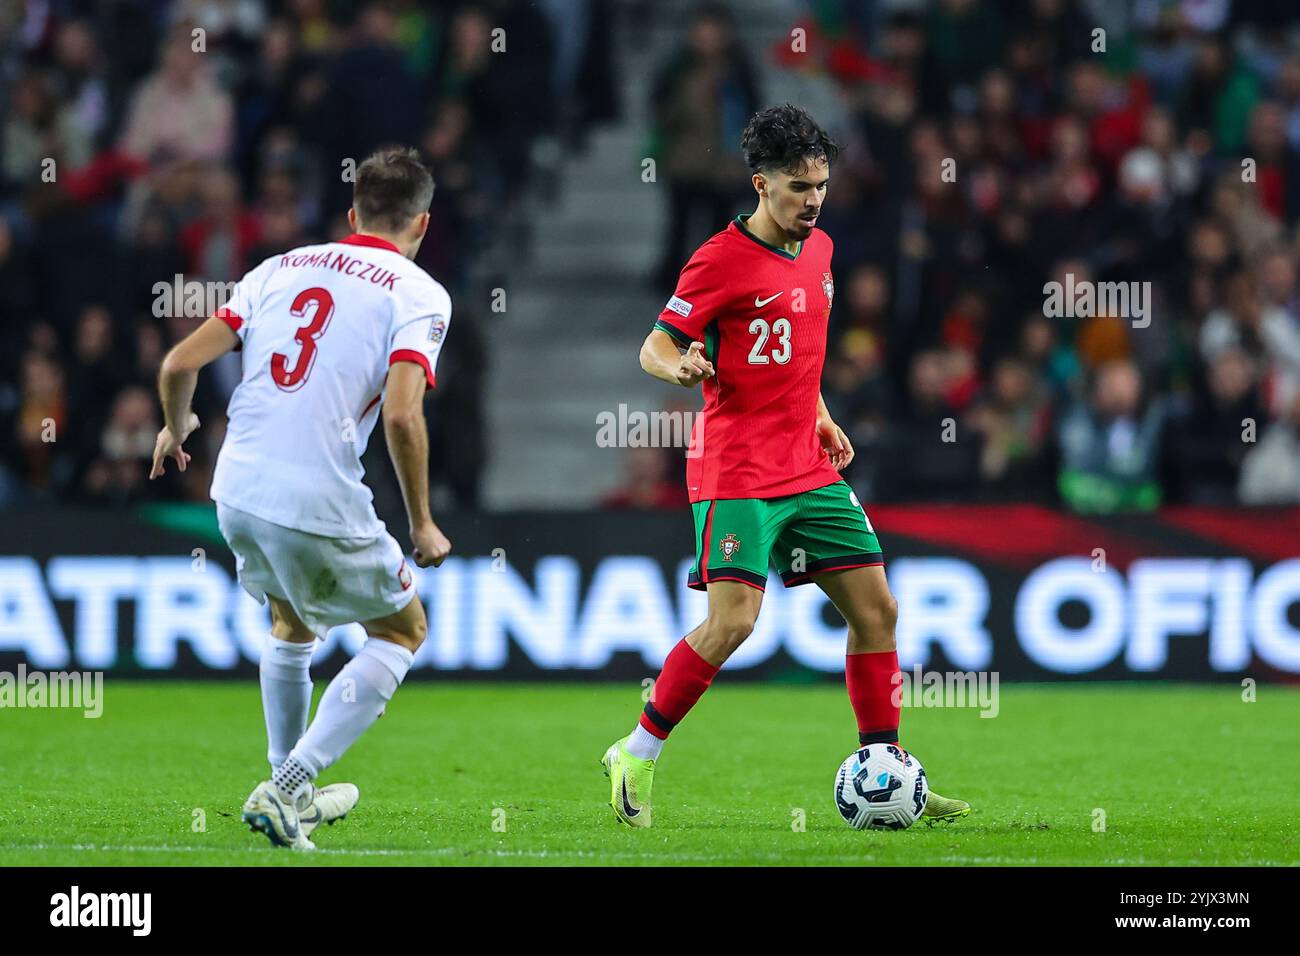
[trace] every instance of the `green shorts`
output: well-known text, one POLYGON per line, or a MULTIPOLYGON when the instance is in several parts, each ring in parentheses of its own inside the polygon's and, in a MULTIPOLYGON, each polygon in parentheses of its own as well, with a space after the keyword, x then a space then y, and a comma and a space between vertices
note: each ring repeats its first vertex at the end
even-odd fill
POLYGON ((884 565, 883 553, 876 535, 854 492, 843 480, 815 490, 772 499, 721 499, 692 503, 696 545, 696 560, 688 575, 688 587, 704 591, 712 581, 739 581, 763 591, 767 582, 769 564, 774 562, 786 588, 810 582, 812 575, 824 571, 884 565))

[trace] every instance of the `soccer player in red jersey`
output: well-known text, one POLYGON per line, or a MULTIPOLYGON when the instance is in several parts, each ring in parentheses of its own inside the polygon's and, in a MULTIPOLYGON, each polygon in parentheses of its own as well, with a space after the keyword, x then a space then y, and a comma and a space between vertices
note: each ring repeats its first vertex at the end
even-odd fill
MULTIPOLYGON (((846 682, 862 745, 898 743, 900 673, 894 638, 897 607, 886 580, 880 543, 858 499, 839 473, 855 456, 849 439, 830 416, 819 392, 833 292, 831 239, 816 226, 838 147, 805 111, 788 104, 759 112, 749 123, 741 140, 758 200, 753 215, 739 217, 701 246, 682 270, 674 293, 641 348, 641 367, 656 378, 689 388, 702 384, 705 403, 688 455, 687 482, 695 523, 696 559, 687 584, 708 593, 708 617, 670 651, 634 732, 610 746, 601 762, 612 781, 611 804, 618 819, 631 826, 650 827, 653 767, 668 736, 708 688, 721 666, 751 633, 761 606, 770 561, 775 563, 786 587, 816 583, 848 621, 846 682)), ((971 812, 968 803, 931 793, 924 813, 931 820, 954 820, 971 812)))

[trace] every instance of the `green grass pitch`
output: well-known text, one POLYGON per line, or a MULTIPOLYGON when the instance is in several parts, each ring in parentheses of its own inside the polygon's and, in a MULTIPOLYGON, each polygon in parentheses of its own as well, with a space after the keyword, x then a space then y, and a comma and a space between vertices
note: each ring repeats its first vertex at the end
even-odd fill
POLYGON ((102 718, 55 710, 0 710, 0 865, 1071 865, 1294 865, 1300 858, 1295 740, 1300 726, 1300 688, 1261 685, 1256 702, 1244 702, 1238 685, 1003 685, 997 718, 981 718, 976 710, 907 708, 903 715, 903 743, 922 760, 938 792, 970 800, 976 811, 957 824, 897 832, 854 832, 840 821, 831 798, 834 773, 856 737, 845 693, 835 685, 749 685, 720 681, 676 732, 657 768, 654 829, 632 832, 614 821, 598 760, 608 743, 629 730, 641 706, 639 685, 412 683, 402 687, 387 713, 321 781, 352 780, 362 789, 361 803, 344 822, 317 830, 315 855, 277 849, 242 825, 239 805, 266 770, 259 692, 255 682, 128 682, 108 679, 102 718))

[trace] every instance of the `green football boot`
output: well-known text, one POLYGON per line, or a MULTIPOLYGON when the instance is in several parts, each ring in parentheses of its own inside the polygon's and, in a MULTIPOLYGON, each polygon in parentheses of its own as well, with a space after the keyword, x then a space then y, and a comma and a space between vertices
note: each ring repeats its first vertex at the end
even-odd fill
POLYGON ((604 772, 611 782, 611 805, 617 818, 627 826, 649 828, 652 820, 651 797, 655 761, 636 758, 626 751, 626 737, 609 746, 601 761, 604 772))

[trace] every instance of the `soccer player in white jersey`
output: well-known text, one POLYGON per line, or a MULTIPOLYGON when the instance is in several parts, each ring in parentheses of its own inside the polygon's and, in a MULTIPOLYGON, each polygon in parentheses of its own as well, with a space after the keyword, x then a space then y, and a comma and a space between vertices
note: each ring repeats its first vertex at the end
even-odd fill
POLYGON ((428 227, 433 180, 413 149, 389 148, 368 157, 357 169, 348 239, 295 249, 262 262, 241 280, 226 306, 170 351, 163 362, 158 383, 166 422, 157 439, 151 478, 161 475, 168 457, 183 471, 191 458, 182 445, 200 424, 190 406, 199 370, 232 349, 242 350, 243 375, 229 402, 227 430, 211 484, 221 531, 235 556, 239 581, 261 604, 270 601, 272 628, 262 651, 260 678, 272 777, 257 786, 244 804, 243 819, 278 845, 312 850, 310 834, 322 821, 332 823, 355 805, 359 792, 351 783, 315 788, 314 781, 381 715, 409 669, 426 633, 426 615, 401 548, 375 514, 360 458, 380 416, 407 510, 413 559, 419 567, 439 566, 452 546, 429 515, 427 431, 421 406, 451 319, 451 302, 445 289, 412 261, 428 227), (369 638, 328 686, 308 727, 312 687, 308 667, 315 642, 329 627, 360 621, 369 638))

